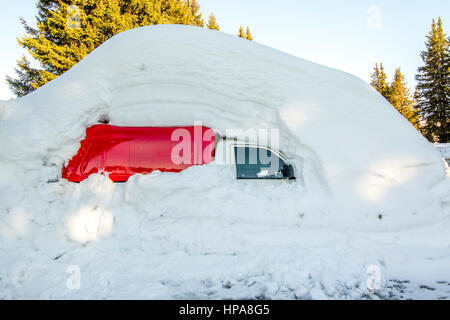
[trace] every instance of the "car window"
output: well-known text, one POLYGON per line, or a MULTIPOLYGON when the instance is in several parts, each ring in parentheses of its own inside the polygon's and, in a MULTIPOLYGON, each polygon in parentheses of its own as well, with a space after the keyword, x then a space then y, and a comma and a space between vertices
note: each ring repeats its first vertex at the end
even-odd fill
POLYGON ((289 170, 286 170, 288 164, 274 153, 267 149, 249 146, 234 146, 235 159, 237 179, 280 179, 293 178, 292 173, 286 174, 289 170))

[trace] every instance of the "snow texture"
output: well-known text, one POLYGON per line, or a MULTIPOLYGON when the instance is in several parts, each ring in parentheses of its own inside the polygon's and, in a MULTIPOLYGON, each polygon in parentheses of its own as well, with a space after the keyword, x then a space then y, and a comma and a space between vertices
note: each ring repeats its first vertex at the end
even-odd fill
POLYGON ((306 61, 255 43, 219 32, 194 27, 166 25, 140 28, 119 34, 105 43, 65 74, 25 97, 0 103, 0 298, 87 298, 100 299, 123 298, 281 298, 449 298, 450 278, 450 182, 448 167, 437 150, 429 143, 383 98, 365 82, 351 75, 306 61), (225 134, 227 129, 279 129, 281 150, 295 163, 298 179, 294 182, 236 181, 233 168, 216 164, 194 167, 177 174, 156 172, 146 176, 134 176, 126 184, 114 184, 106 176, 98 174, 77 185, 60 179, 62 166, 76 153, 88 127, 107 117, 111 124, 133 126, 192 126, 196 120, 225 134), (374 266, 380 270, 380 289, 367 290, 368 270, 374 266), (80 289, 71 290, 68 285, 74 265, 81 271, 80 289))
POLYGON ((438 149, 441 154, 442 157, 448 161, 446 162, 450 161, 450 143, 440 143, 442 144, 437 144, 435 145, 437 149, 438 149))

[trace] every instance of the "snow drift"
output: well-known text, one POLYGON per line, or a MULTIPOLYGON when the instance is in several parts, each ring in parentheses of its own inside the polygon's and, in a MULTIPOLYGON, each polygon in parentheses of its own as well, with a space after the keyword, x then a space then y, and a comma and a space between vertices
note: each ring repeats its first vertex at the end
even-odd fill
MULTIPOLYGON (((161 255, 169 255, 164 268, 173 268, 182 261, 187 264, 185 283, 199 280, 193 256, 202 255, 201 261, 212 264, 212 283, 222 286, 229 280, 224 275, 228 267, 239 276, 228 281, 243 284, 256 267, 252 262, 256 254, 269 253, 262 261, 275 268, 271 262, 287 260, 284 266, 292 266, 291 270, 275 276, 310 279, 310 272, 294 269, 293 264, 301 263, 315 270, 321 263, 320 252, 330 252, 331 262, 339 256, 332 246, 315 250, 295 247, 300 241, 294 236, 314 227, 361 231, 387 231, 430 225, 448 218, 450 186, 445 164, 437 151, 380 95, 367 84, 354 76, 300 59, 261 45, 219 32, 187 26, 164 25, 140 28, 119 34, 102 45, 64 75, 23 98, 0 103, 0 248, 10 260, 3 260, 0 273, 8 282, 4 296, 72 297, 71 293, 63 294, 64 281, 58 289, 46 289, 41 286, 21 287, 22 283, 35 283, 45 271, 49 263, 57 268, 57 262, 74 263, 95 273, 104 268, 100 259, 113 263, 133 261, 154 269, 154 288, 142 294, 146 297, 175 297, 172 291, 157 294, 167 279, 160 273, 166 270, 156 262, 161 255), (252 182, 237 182, 231 169, 213 164, 189 169, 179 174, 168 173, 134 177, 126 184, 113 184, 105 176, 95 175, 79 185, 61 179, 61 168, 77 151, 88 127, 106 116, 114 126, 191 126, 196 121, 225 133, 227 129, 280 129, 280 150, 296 163, 298 180, 294 183, 256 184, 252 182), (234 256, 245 257, 244 272, 229 267, 236 262, 234 256), (24 254, 17 270, 4 261, 15 261, 17 252, 24 254), (289 260, 295 252, 309 258, 309 262, 289 260), (249 246, 258 246, 259 253, 249 254, 249 246), (286 254, 269 255, 287 247, 286 254), (154 262, 144 262, 143 255, 154 258, 154 262), (220 269, 218 261, 227 261, 220 269), (91 251, 82 251, 88 245, 91 251)), ((327 285, 325 281, 284 288, 286 294, 276 295, 281 284, 258 267, 263 280, 276 283, 254 293, 218 293, 212 297, 255 297, 259 294, 278 297, 347 296, 339 288, 355 288, 365 281, 364 257, 358 256, 351 268, 342 267, 345 284, 327 285)), ((338 270, 326 270, 320 275, 328 279, 338 270)), ((103 297, 103 293, 96 291, 92 297, 103 297)), ((94 288, 98 277, 89 282, 94 288)), ((106 288, 104 297, 112 297, 106 288)), ((109 274, 103 280, 108 284, 109 274)))

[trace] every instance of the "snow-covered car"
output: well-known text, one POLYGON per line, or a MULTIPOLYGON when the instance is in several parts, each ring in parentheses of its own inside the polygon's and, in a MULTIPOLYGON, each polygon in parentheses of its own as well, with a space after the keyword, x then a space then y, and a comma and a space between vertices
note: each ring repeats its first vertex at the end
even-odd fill
POLYGON ((86 131, 86 137, 81 143, 80 149, 64 168, 62 177, 72 182, 80 182, 86 179, 91 175, 100 172, 107 173, 110 179, 115 182, 126 182, 132 176, 136 174, 147 174, 154 171, 169 172, 179 172, 191 166, 209 164, 215 160, 218 164, 235 166, 236 179, 295 179, 294 167, 281 152, 269 146, 240 141, 235 138, 226 138, 207 127, 202 126, 180 127, 122 127, 103 124, 90 126, 86 131))
MULTIPOLYGON (((439 152, 381 95, 365 82, 349 74, 310 62, 253 42, 209 29, 179 25, 157 25, 126 31, 110 39, 61 76, 27 96, 0 103, 0 299, 265 299, 320 299, 450 297, 450 214, 450 176, 439 152), (189 154, 193 166, 178 172, 136 174, 125 183, 114 183, 104 174, 93 174, 80 184, 61 179, 61 169, 66 165, 66 175, 72 163, 67 161, 81 156, 85 138, 91 134, 85 130, 106 121, 117 126, 146 130, 179 125, 198 127, 196 120, 214 130, 204 137, 202 147, 189 154), (296 180, 236 180, 235 151, 268 150, 294 168, 296 180), (251 136, 248 131, 278 132, 278 144, 251 136), (79 275, 81 290, 73 290, 68 286, 79 275)), ((115 160, 141 160, 139 144, 118 144, 118 137, 102 138, 102 150, 96 160, 102 162, 105 151, 112 155, 123 146, 125 159, 108 157, 113 170, 115 160)), ((164 133, 164 160, 173 152, 183 159, 182 136, 194 132, 194 138, 183 141, 195 142, 195 128, 179 127, 179 137, 164 133)), ((247 171, 260 178, 279 172, 256 166, 247 171)), ((93 172, 106 168, 94 161, 93 172)), ((139 164, 129 164, 128 169, 140 169, 139 164)))

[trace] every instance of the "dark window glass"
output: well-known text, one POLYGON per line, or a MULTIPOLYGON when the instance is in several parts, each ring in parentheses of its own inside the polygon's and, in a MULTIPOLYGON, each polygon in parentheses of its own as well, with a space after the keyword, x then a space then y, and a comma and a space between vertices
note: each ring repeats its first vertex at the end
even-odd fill
POLYGON ((234 146, 237 179, 277 179, 294 178, 293 176, 292 170, 286 170, 289 166, 280 158, 269 150, 262 148, 242 146, 234 146), (285 174, 289 172, 289 175, 285 174))

